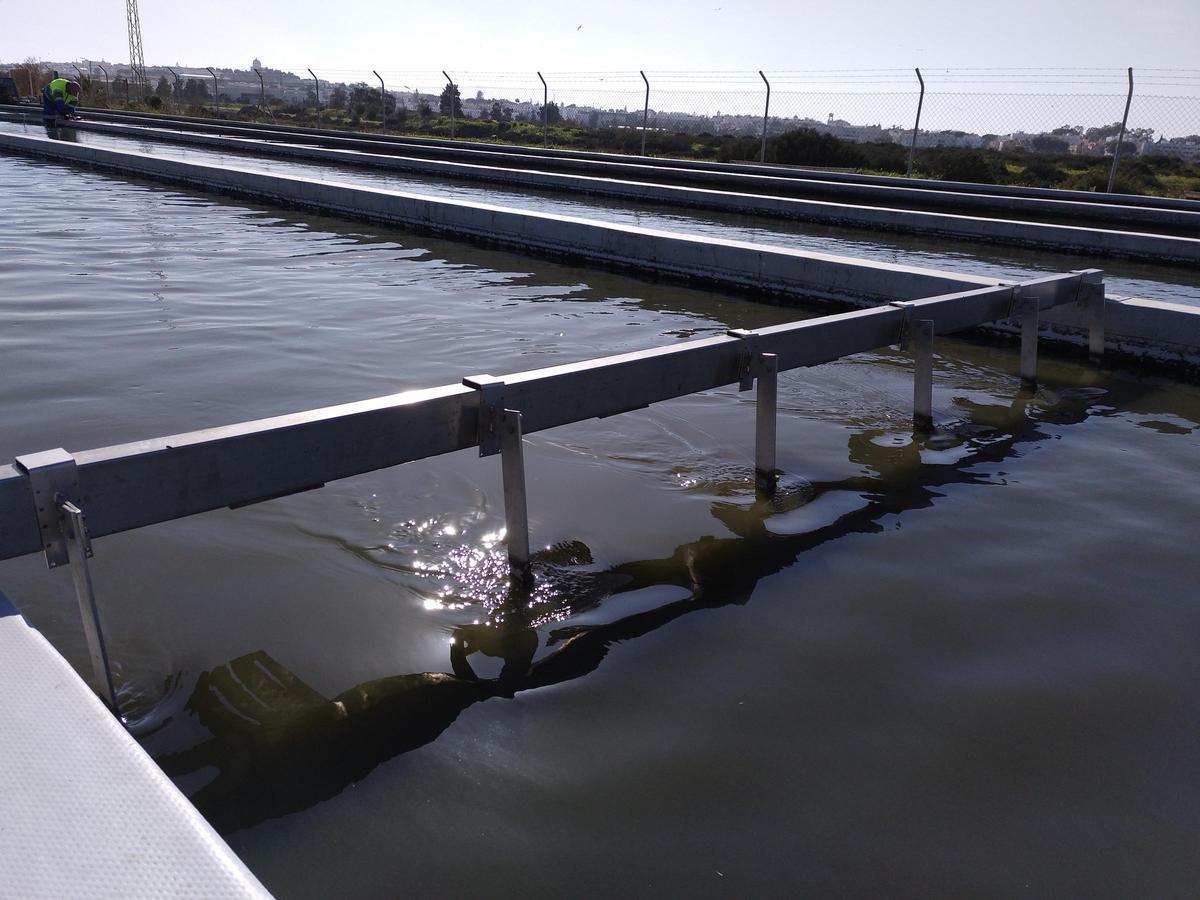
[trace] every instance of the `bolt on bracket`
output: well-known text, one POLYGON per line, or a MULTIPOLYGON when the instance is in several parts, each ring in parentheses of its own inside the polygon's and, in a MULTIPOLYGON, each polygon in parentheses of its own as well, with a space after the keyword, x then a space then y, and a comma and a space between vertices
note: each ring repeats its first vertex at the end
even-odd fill
MULTIPOLYGON (((79 491, 78 471, 74 457, 61 448, 16 457, 16 467, 29 479, 40 537, 48 568, 53 569, 69 563, 68 536, 64 523, 62 506, 65 501, 77 499, 79 491)), ((86 544, 86 556, 92 557, 90 541, 86 544)))
POLYGON ((478 423, 478 441, 480 458, 495 455, 501 452, 501 421, 504 409, 505 384, 503 379, 486 374, 465 377, 461 383, 476 390, 479 394, 478 423))

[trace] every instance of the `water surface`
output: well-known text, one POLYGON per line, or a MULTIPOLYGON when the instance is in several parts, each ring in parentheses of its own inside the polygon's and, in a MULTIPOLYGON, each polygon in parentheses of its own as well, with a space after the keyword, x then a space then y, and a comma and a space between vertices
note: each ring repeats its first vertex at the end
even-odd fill
MULTIPOLYGON (((915 441, 907 424, 912 380, 906 355, 887 349, 781 377, 780 464, 787 474, 774 501, 756 499, 751 482, 753 404, 731 388, 530 436, 526 450, 538 591, 516 603, 504 591, 498 461, 463 452, 332 484, 316 492, 97 540, 93 571, 124 703, 143 742, 275 894, 285 897, 389 897, 404 889, 438 894, 863 895, 1187 895, 1200 874, 1197 834, 1200 567, 1190 540, 1199 507, 1200 391, 1161 379, 1047 359, 1039 393, 1020 396, 1011 351, 939 339, 935 400, 940 432, 915 441)), ((58 445, 74 450, 444 383, 484 370, 498 374, 797 318, 798 311, 320 217, 247 205, 56 165, 0 157, 0 452, 6 457, 58 445)), ((0 584, 78 668, 87 663, 68 576, 31 557, 0 563, 0 584)))

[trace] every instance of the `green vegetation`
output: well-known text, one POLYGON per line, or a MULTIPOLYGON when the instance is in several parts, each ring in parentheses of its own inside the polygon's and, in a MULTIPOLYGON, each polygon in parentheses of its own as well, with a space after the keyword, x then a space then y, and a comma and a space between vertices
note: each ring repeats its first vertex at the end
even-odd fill
MULTIPOLYGON (((217 109, 222 118, 301 125, 379 133, 386 114, 386 133, 449 139, 451 132, 450 110, 454 110, 455 138, 523 145, 543 144, 542 109, 523 119, 497 101, 488 119, 464 118, 457 86, 446 85, 434 110, 424 97, 381 95, 378 89, 363 83, 333 88, 319 117, 311 90, 306 104, 288 104, 271 99, 265 107, 233 105, 223 95, 217 109)), ((983 184, 1016 185, 1094 191, 1106 190, 1111 159, 1071 155, 1062 151, 1067 144, 1048 135, 1041 152, 937 148, 920 148, 914 156, 915 177, 983 184)), ((766 163, 880 174, 903 174, 907 169, 908 148, 894 143, 856 144, 808 129, 797 129, 767 139, 766 163)), ((1122 158, 1115 189, 1122 193, 1188 197, 1200 193, 1200 164, 1164 157, 1139 157, 1131 155, 1122 158)), ((646 151, 648 155, 729 162, 758 162, 761 144, 759 137, 675 133, 657 130, 646 133, 646 151)), ((555 103, 547 104, 545 139, 551 147, 633 154, 641 151, 642 131, 632 128, 587 128, 565 121, 555 103)), ((214 114, 209 87, 203 78, 188 78, 179 85, 169 85, 161 78, 153 94, 142 101, 111 104, 118 108, 208 117, 214 114)), ((107 106, 102 97, 89 97, 92 85, 84 85, 84 106, 107 106)), ((113 95, 119 99, 121 91, 114 85, 113 95)))

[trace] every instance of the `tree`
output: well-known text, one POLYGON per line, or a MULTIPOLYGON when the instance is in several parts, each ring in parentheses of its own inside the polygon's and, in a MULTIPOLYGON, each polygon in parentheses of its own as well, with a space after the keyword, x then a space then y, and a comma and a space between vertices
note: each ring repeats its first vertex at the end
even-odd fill
POLYGON ((463 118, 463 113, 458 85, 449 82, 442 90, 439 100, 439 113, 444 116, 453 115, 459 118, 463 118))
POLYGON ((1095 141, 1117 136, 1121 131, 1121 122, 1116 122, 1110 125, 1092 128, 1087 129, 1084 136, 1089 140, 1095 141))
POLYGON ((544 107, 539 107, 536 114, 536 118, 539 122, 543 121, 549 125, 554 125, 562 122, 562 117, 560 109, 556 102, 551 101, 544 107))
POLYGON ((162 99, 169 99, 172 93, 171 86, 165 75, 161 75, 159 79, 154 92, 156 96, 162 99))
POLYGON ((329 98, 329 106, 334 109, 344 109, 347 103, 348 95, 346 86, 340 83, 334 86, 329 98))
POLYGON ((1070 147, 1066 141, 1054 136, 1042 134, 1032 137, 1028 142, 1029 149, 1036 152, 1051 153, 1067 153, 1070 147))
POLYGON ((431 117, 433 113, 432 109, 428 101, 421 97, 418 107, 418 113, 422 119, 427 119, 431 117))
POLYGON ((490 109, 489 117, 494 121, 498 122, 503 121, 504 113, 504 108, 500 105, 498 101, 494 101, 490 109))

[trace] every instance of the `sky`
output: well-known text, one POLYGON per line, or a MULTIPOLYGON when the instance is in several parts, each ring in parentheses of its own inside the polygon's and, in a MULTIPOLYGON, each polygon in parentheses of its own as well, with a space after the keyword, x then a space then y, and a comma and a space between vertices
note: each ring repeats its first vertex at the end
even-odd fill
MULTIPOLYGON (((287 69, 515 71, 712 70, 824 70, 929 67, 1119 67, 1184 69, 1200 67, 1200 2, 1196 0, 1089 0, 1006 0, 1002 3, 973 0, 842 0, 820 3, 780 0, 735 3, 730 0, 608 0, 570 3, 559 0, 512 0, 508 2, 397 3, 393 0, 254 0, 204 0, 192 3, 140 0, 140 11, 146 64, 246 68, 256 56, 267 66, 287 69)), ((69 15, 55 11, 52 26, 25 0, 0 0, 0 61, 105 59, 122 63, 128 59, 124 0, 68 3, 69 15)))

